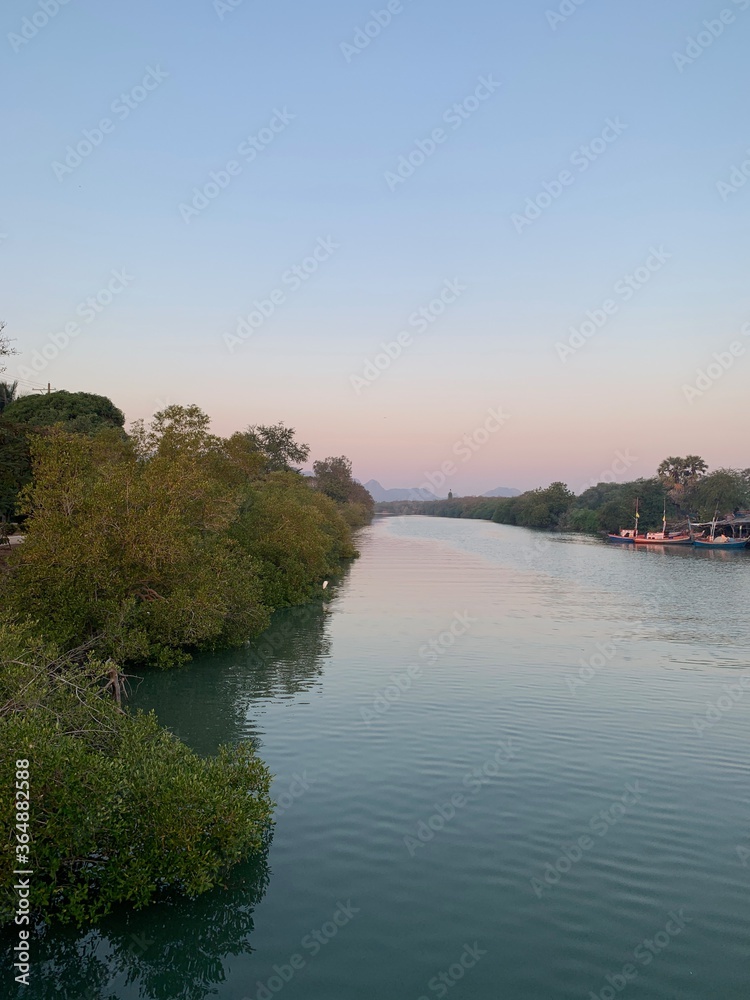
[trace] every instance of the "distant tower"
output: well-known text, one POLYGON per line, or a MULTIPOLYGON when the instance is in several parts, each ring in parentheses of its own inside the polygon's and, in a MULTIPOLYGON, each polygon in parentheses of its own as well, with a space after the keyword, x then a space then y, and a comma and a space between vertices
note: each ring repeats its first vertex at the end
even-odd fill
POLYGON ((452 491, 449 490, 448 497, 449 501, 451 499, 453 499, 453 495, 452 491))

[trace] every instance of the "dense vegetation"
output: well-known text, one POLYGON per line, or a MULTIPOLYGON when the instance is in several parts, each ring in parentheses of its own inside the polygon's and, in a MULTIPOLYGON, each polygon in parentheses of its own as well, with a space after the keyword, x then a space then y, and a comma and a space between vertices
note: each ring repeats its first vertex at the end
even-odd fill
POLYGON ((671 457, 663 461, 654 477, 624 483, 602 482, 575 496, 564 483, 559 482, 509 498, 466 497, 424 502, 404 501, 376 504, 376 510, 383 513, 420 514, 447 517, 488 519, 497 523, 542 529, 579 532, 615 532, 633 525, 636 499, 640 506, 640 530, 656 530, 661 528, 665 507, 668 523, 675 525, 686 522, 689 515, 694 521, 708 521, 717 511, 721 515, 750 507, 750 470, 719 469, 708 474, 706 463, 696 455, 683 458, 671 457))
POLYGON ((10 518, 17 511, 21 491, 31 480, 31 451, 30 444, 32 436, 46 433, 54 427, 63 428, 70 433, 92 436, 105 429, 118 429, 123 438, 124 415, 108 398, 95 394, 60 391, 48 394, 17 397, 17 383, 0 382, 0 518, 10 518))
MULTIPOLYGON (((84 923, 97 919, 118 902, 138 907, 169 890, 194 895, 214 886, 229 866, 265 844, 271 816, 268 771, 248 746, 221 750, 216 758, 202 760, 158 724, 154 716, 135 715, 125 707, 128 665, 169 667, 184 661, 195 650, 242 643, 265 628, 274 609, 306 602, 356 554, 351 529, 369 520, 373 500, 352 478, 349 461, 340 456, 315 463, 313 478, 299 472, 310 451, 283 425, 251 427, 224 439, 209 433, 209 418, 196 407, 171 406, 126 434, 122 414, 108 399, 88 394, 55 393, 9 401, 0 417, 0 498, 23 527, 26 540, 0 559, 0 760, 30 759, 30 830, 34 871, 32 904, 33 914, 84 923)), ((9 780, 0 790, 0 828, 5 857, 0 884, 0 924, 12 920, 16 813, 9 780)))
POLYGON ((121 676, 113 663, 82 653, 59 656, 55 648, 39 642, 31 630, 0 625, 0 758, 8 764, 0 798, 0 825, 4 834, 3 868, 0 883, 0 925, 14 920, 15 900, 12 889, 16 839, 13 834, 18 815, 10 790, 14 760, 29 760, 30 795, 28 829, 33 876, 30 880, 32 915, 82 923, 98 919, 119 902, 139 907, 171 889, 195 895, 211 887, 229 866, 263 846, 271 815, 268 770, 247 745, 221 750, 215 759, 200 759, 149 715, 125 713, 110 692, 120 693, 121 676))

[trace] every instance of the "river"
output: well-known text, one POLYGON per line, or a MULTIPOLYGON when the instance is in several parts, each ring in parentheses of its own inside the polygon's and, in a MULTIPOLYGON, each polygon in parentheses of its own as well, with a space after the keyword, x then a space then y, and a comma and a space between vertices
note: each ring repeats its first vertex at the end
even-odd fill
POLYGON ((750 891, 750 553, 630 550, 580 536, 548 535, 478 521, 381 517, 360 534, 361 555, 327 602, 279 613, 267 634, 242 649, 201 657, 182 670, 145 675, 133 697, 200 753, 212 753, 220 743, 253 740, 276 776, 273 792, 280 805, 268 856, 235 870, 226 886, 200 898, 109 917, 96 932, 54 931, 37 952, 35 985, 17 995, 27 998, 219 1000, 371 1000, 449 997, 453 1000, 637 1000, 744 1000, 749 995, 750 891))

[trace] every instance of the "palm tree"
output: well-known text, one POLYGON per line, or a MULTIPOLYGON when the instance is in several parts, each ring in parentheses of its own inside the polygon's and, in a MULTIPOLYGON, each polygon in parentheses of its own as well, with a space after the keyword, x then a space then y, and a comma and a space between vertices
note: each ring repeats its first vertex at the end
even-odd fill
POLYGON ((5 382, 0 382, 0 413, 2 413, 5 408, 17 398, 18 382, 16 381, 11 383, 5 382))
POLYGON ((669 489, 680 491, 686 487, 692 485, 705 475, 708 467, 705 461, 700 456, 690 455, 684 458, 671 456, 662 461, 658 468, 657 473, 659 477, 669 489))

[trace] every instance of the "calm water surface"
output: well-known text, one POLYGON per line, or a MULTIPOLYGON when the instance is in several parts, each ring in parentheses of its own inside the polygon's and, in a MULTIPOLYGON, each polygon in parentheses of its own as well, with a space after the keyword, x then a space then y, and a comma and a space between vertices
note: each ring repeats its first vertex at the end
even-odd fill
POLYGON ((330 602, 279 614, 267 635, 247 648, 203 658, 181 671, 146 676, 134 698, 202 754, 225 742, 255 740, 276 777, 273 792, 281 804, 267 858, 234 873, 227 887, 193 902, 158 906, 135 916, 113 915, 96 934, 54 933, 40 948, 41 973, 25 997, 262 1000, 374 1000, 448 996, 453 1000, 564 1000, 617 997, 681 1000, 745 1000, 750 994, 750 692, 749 632, 750 554, 632 551, 579 537, 547 536, 489 523, 412 517, 378 520, 360 536, 361 556, 330 602))

